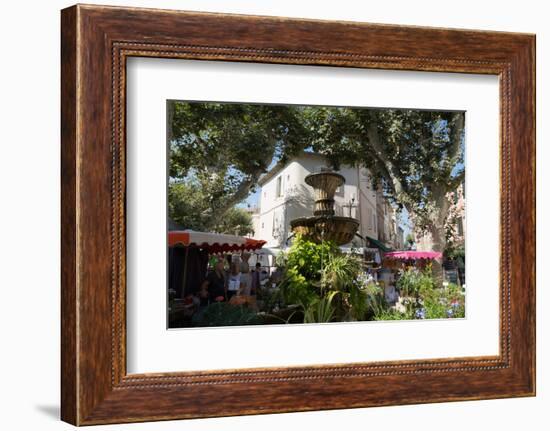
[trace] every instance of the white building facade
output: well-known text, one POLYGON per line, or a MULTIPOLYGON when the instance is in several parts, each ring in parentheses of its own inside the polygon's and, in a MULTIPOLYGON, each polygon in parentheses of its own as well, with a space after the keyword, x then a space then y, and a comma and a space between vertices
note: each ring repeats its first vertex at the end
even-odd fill
MULTIPOLYGON (((267 241, 266 247, 279 248, 285 248, 288 239, 291 234, 290 221, 299 217, 313 216, 314 202, 313 189, 305 183, 305 177, 310 174, 319 171, 326 166, 325 159, 322 155, 309 152, 304 152, 292 159, 285 164, 279 163, 260 179, 259 219, 256 223, 255 237, 260 238, 267 241)), ((373 189, 371 180, 367 169, 358 167, 342 166, 338 172, 345 177, 345 184, 336 191, 335 198, 335 209, 336 215, 356 218, 359 222, 358 234, 364 237, 378 239, 377 200, 377 193, 373 189)), ((361 246, 361 241, 358 237, 356 246, 361 246)))

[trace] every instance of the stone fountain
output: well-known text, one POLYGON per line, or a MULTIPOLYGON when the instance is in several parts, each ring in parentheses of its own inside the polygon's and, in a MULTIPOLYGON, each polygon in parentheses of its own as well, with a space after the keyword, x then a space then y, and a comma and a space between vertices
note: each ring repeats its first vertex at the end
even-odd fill
POLYGON ((291 228, 294 233, 300 234, 305 238, 317 243, 329 240, 334 242, 338 245, 342 245, 351 242, 355 235, 359 225, 359 221, 351 217, 336 216, 334 208, 334 196, 337 189, 345 183, 345 179, 342 175, 327 169, 325 169, 320 172, 310 174, 305 177, 305 182, 314 189, 315 204, 314 209, 313 216, 297 218, 290 222, 291 228))

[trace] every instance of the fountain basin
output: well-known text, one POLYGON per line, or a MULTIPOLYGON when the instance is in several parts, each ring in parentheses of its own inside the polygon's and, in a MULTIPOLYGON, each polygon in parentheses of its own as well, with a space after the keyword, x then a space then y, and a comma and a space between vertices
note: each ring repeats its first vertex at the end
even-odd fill
POLYGON ((329 169, 324 168, 319 172, 310 174, 305 177, 305 182, 314 189, 314 194, 315 202, 313 216, 293 219, 290 223, 292 231, 296 234, 300 234, 305 238, 316 243, 321 243, 324 241, 332 241, 338 246, 346 244, 352 241, 356 233, 359 226, 359 220, 350 217, 336 216, 334 208, 335 204, 334 197, 336 190, 345 184, 345 177, 340 174, 329 169))
POLYGON ((332 216, 314 216, 310 217, 303 217, 292 220, 290 224, 293 231, 303 237, 316 243, 320 243, 323 241, 332 241, 338 246, 346 244, 352 241, 357 231, 359 224, 358 220, 350 217, 332 216))

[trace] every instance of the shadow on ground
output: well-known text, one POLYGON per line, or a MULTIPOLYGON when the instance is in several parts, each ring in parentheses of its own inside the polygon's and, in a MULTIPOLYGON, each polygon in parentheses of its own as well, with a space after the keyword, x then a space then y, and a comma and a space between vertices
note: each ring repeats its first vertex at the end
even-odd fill
POLYGON ((58 420, 60 417, 60 407, 57 405, 39 405, 35 406, 36 410, 49 417, 58 420))

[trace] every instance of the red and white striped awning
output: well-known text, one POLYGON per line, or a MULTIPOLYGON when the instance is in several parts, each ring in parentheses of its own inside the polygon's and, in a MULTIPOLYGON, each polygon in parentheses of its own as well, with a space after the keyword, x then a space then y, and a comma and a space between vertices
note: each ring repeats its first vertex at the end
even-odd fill
POLYGON ((418 251, 407 250, 403 251, 396 251, 384 253, 384 258, 403 260, 407 260, 412 259, 410 260, 423 259, 439 259, 443 256, 441 252, 431 251, 418 251))
POLYGON ((168 245, 171 247, 178 245, 189 246, 194 246, 205 249, 212 253, 249 250, 250 251, 261 248, 267 241, 233 235, 194 231, 190 230, 183 231, 169 231, 168 236, 168 245))

